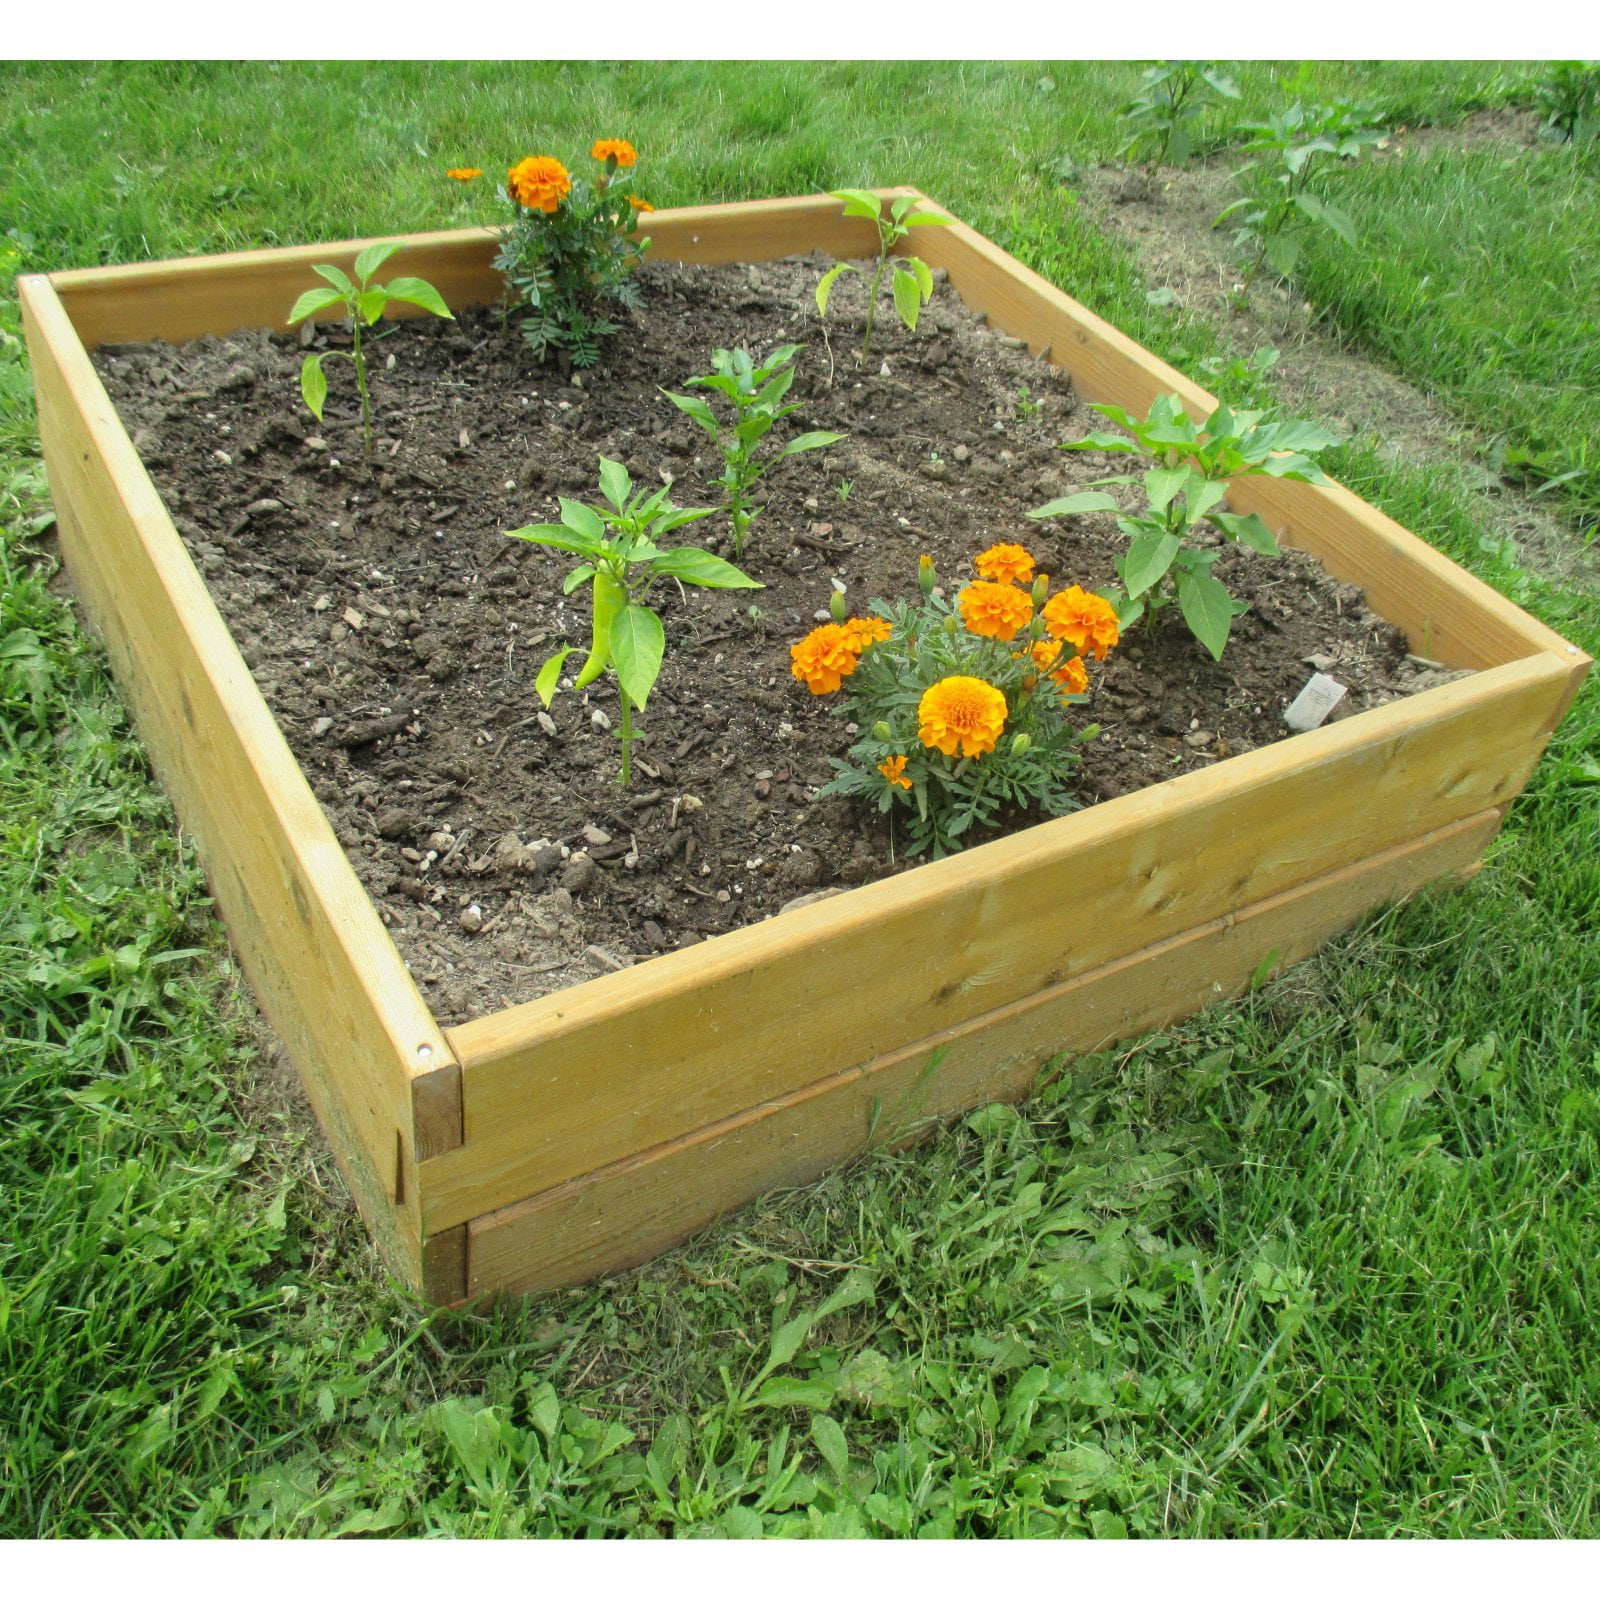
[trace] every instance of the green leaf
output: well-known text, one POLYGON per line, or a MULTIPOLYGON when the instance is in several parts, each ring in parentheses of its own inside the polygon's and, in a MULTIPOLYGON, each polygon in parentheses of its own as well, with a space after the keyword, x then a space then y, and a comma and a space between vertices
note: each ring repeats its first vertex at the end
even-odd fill
POLYGON ((1197 575, 1181 573, 1177 584, 1180 609, 1193 634, 1218 661, 1222 658, 1234 614, 1231 596, 1223 583, 1207 574, 1197 575))
POLYGON ((849 1450, 848 1441, 838 1422, 828 1414, 819 1412, 811 1421, 811 1436, 819 1451, 841 1485, 848 1481, 849 1471, 849 1450))
POLYGON ((630 603, 611 621, 610 638, 611 659, 621 688, 635 706, 643 711, 659 674, 664 652, 664 629, 658 616, 648 608, 630 603))
POLYGON ((541 669, 536 679, 535 688, 543 705, 548 708, 556 692, 561 669, 567 657, 573 653, 573 647, 565 647, 549 658, 541 669))
POLYGON ((558 497, 563 525, 597 544, 604 541, 606 534, 605 524, 597 512, 588 506, 562 497, 558 497))
POLYGON ((841 434, 822 431, 816 431, 803 434, 788 442, 781 451, 778 460, 804 452, 828 447, 847 436, 841 434))
POLYGON ((1266 556, 1278 556, 1281 552, 1269 528, 1257 514, 1240 515, 1231 513, 1214 512, 1209 514, 1211 521, 1222 529, 1227 536, 1266 556))
POLYGON ((561 525, 540 524, 506 531, 505 536, 515 538, 584 556, 595 556, 601 541, 577 533, 561 525))
POLYGON ((324 404, 328 390, 328 386, 319 355, 308 354, 303 361, 300 381, 302 396, 307 406, 318 420, 322 421, 324 404))
POLYGON ((364 289, 357 297, 356 308, 363 322, 370 326, 381 317, 389 299, 388 291, 380 287, 364 289))
POLYGON ((1287 277, 1292 274, 1300 254, 1299 242, 1281 233, 1268 238, 1263 242, 1268 260, 1281 276, 1287 277))
POLYGON ((344 294, 333 288, 309 289, 298 297, 287 320, 287 325, 291 326, 316 312, 336 306, 343 306, 347 303, 344 294))
POLYGON ((766 1379, 750 1404, 762 1406, 802 1407, 818 1410, 832 1404, 836 1385, 820 1380, 807 1380, 784 1376, 777 1376, 766 1379))
POLYGON ((946 226, 951 225, 956 221, 953 217, 943 214, 931 212, 920 211, 912 214, 904 219, 904 225, 909 228, 923 226, 946 226))
POLYGON ((931 271, 921 257, 909 256, 904 258, 907 266, 916 278, 923 303, 929 302, 933 296, 934 284, 931 271))
POLYGON ((368 247, 359 254, 354 264, 354 268, 357 278, 362 284, 366 284, 379 267, 401 248, 401 241, 382 241, 368 247))
POLYGON ((1111 495, 1098 491, 1083 491, 1048 503, 1027 513, 1030 518, 1035 519, 1063 515, 1073 515, 1104 511, 1115 512, 1121 510, 1118 503, 1111 495))
POLYGON ((617 511, 623 511, 632 488, 632 479, 626 468, 618 462, 601 456, 599 463, 599 484, 602 494, 617 511))
POLYGON ((1159 514, 1165 510, 1179 490, 1185 487, 1189 471, 1188 467, 1158 467, 1145 472, 1144 484, 1151 509, 1159 514))
POLYGON ((313 266, 313 271, 341 291, 342 295, 354 300, 355 286, 342 270, 332 265, 324 264, 313 266))
POLYGON ((562 589, 563 595, 570 595, 576 590, 593 579, 597 570, 594 565, 586 563, 574 568, 563 581, 562 589))
POLYGON ((719 435, 720 425, 716 416, 707 402, 698 396, 686 396, 663 390, 663 394, 681 411, 688 415, 714 438, 719 435))
POLYGON ((922 298, 914 274, 895 270, 892 277, 892 296, 897 311, 902 321, 908 329, 915 332, 922 304, 922 298))
POLYGON ((719 557, 701 549, 689 547, 665 552, 650 565, 652 573, 659 576, 670 576, 695 586, 718 589, 763 588, 762 584, 750 578, 735 566, 719 557))
POLYGON ((1188 521, 1191 525, 1205 516, 1227 496, 1227 483, 1208 479, 1198 471, 1191 469, 1189 481, 1186 486, 1186 503, 1188 510, 1188 521))
POLYGON ((418 306, 444 319, 454 320, 453 314, 437 290, 424 280, 414 277, 401 277, 393 280, 386 286, 390 298, 418 306))
POLYGON ((857 189, 846 189, 837 191, 830 191, 832 197, 845 202, 844 215, 863 217, 876 221, 881 214, 881 204, 877 196, 869 191, 857 189))
POLYGON ((1130 598, 1138 598, 1160 580, 1169 569, 1181 545, 1180 539, 1160 529, 1142 529, 1129 548, 1123 567, 1123 575, 1130 598))

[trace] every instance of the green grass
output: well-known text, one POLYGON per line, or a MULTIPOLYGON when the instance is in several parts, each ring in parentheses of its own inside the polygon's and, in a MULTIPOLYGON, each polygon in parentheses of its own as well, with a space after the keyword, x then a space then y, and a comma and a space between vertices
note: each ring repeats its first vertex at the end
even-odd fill
MULTIPOLYGON (((1592 1333, 1600 1069, 1600 694, 1583 694, 1470 888, 1393 910, 1248 999, 1083 1064, 1018 1112, 990 1108, 918 1151, 874 1157, 805 1191, 773 1196, 629 1279, 467 1315, 427 1314, 383 1279, 318 1141, 253 1049, 218 926, 92 647, 46 580, 25 372, 15 345, 0 338, 0 1425, 0 1530, 8 1534, 598 1534, 1593 1535, 1600 1531, 1600 1363, 1592 1333)), ((520 153, 535 126, 572 151, 598 132, 633 135, 662 202, 867 182, 919 181, 1169 360, 1188 368, 1225 348, 1217 330, 1148 303, 1132 259, 1088 224, 1046 172, 1065 150, 1090 160, 1115 144, 1104 122, 1136 68, 894 65, 722 68, 10 67, 0 208, 27 268, 449 224, 462 200, 433 177, 445 162, 520 153)), ((1358 444, 1333 465, 1345 481, 1591 650, 1600 647, 1600 601, 1517 568, 1490 499, 1462 471, 1407 469, 1358 444)), ((1385 92, 1439 121, 1508 91, 1488 68, 1410 64, 1316 68, 1322 92, 1385 92)), ((1573 346, 1583 309, 1556 295, 1528 363, 1573 346)), ((1266 95, 1271 74, 1248 69, 1246 94, 1266 95)))
POLYGON ((1345 330, 1498 442, 1490 459, 1510 475, 1551 487, 1553 507, 1570 509, 1592 540, 1600 527, 1600 429, 1594 397, 1600 392, 1600 263, 1592 244, 1600 228, 1600 142, 1582 146, 1489 146, 1465 150, 1436 149, 1397 160, 1365 163, 1339 183, 1340 202, 1357 221, 1361 247, 1354 251, 1322 237, 1312 241, 1297 279, 1302 290, 1345 330))

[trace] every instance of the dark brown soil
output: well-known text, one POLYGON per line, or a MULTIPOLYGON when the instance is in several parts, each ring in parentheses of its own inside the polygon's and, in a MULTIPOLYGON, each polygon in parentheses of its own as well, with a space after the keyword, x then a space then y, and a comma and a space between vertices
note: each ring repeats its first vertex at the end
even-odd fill
MULTIPOLYGON (((836 579, 853 605, 915 593, 917 556, 930 552, 950 584, 971 577, 971 557, 996 539, 1026 543, 1058 581, 1104 586, 1124 541, 1109 516, 1034 524, 1023 513, 1109 470, 1105 459, 1056 449, 1097 422, 1056 373, 972 319, 943 286, 915 336, 880 320, 868 369, 853 360, 864 299, 853 279, 839 286, 825 340, 811 302, 816 262, 713 269, 646 266, 646 312, 614 341, 603 366, 570 381, 543 367, 487 312, 386 326, 375 357, 376 466, 364 466, 348 363, 330 364, 334 390, 321 428, 298 401, 299 340, 262 334, 97 352, 97 366, 337 834, 441 1020, 454 1023, 773 914, 792 898, 905 869, 885 819, 813 793, 850 741, 844 724, 788 674, 788 645, 812 625, 836 579), (661 596, 669 647, 631 791, 616 786, 615 692, 608 679, 541 712, 533 677, 554 648, 587 639, 587 601, 560 597, 569 557, 502 536, 506 529, 557 516, 556 494, 594 500, 599 455, 622 460, 641 484, 671 477, 680 505, 715 504, 710 442, 658 392, 708 368, 713 347, 803 341, 794 425, 848 433, 842 444, 779 466, 743 566, 767 587, 758 593, 688 591, 661 596)), ((1406 660, 1403 638, 1300 555, 1271 561, 1228 550, 1216 571, 1250 607, 1219 666, 1178 623, 1132 634, 1101 671, 1085 719, 1103 727, 1080 772, 1085 805, 1288 736, 1280 714, 1317 664, 1349 686, 1345 715, 1439 680, 1406 660)), ((715 546, 720 517, 684 530, 715 546)))

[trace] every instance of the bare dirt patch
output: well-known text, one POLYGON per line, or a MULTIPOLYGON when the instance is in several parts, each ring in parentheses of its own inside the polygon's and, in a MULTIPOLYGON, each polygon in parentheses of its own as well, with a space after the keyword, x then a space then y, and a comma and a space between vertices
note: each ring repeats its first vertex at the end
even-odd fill
MULTIPOLYGON (((596 369, 572 383, 533 362, 524 344, 487 312, 399 324, 378 343, 376 462, 364 466, 353 396, 337 390, 320 429, 297 402, 298 340, 266 335, 97 352, 97 364, 318 798, 434 1009, 446 1023, 485 1013, 777 913, 795 897, 904 870, 899 838, 879 814, 815 794, 851 741, 845 723, 789 676, 788 645, 813 625, 836 580, 855 607, 915 593, 917 556, 932 553, 948 585, 968 580, 973 556, 998 538, 1028 543, 1057 581, 1104 587, 1126 542, 1109 516, 1033 524, 1025 511, 1105 473, 1109 461, 1056 448, 1095 422, 1063 378, 940 294, 916 337, 882 323, 871 364, 858 371, 848 350, 862 289, 842 285, 828 350, 808 309, 818 265, 791 261, 754 268, 645 268, 646 311, 596 369), (659 392, 707 369, 712 348, 738 342, 758 351, 805 339, 794 426, 844 432, 845 442, 780 467, 744 564, 764 590, 664 594, 669 648, 631 790, 616 787, 615 697, 608 680, 541 713, 532 680, 552 649, 587 638, 587 607, 561 598, 569 557, 503 536, 506 529, 556 517, 558 495, 594 499, 598 457, 623 460, 641 484, 671 479, 680 505, 715 504, 709 443, 659 392)), ((1083 720, 1103 727, 1080 769, 1079 800, 1089 805, 1286 736, 1282 712, 1317 663, 1350 685, 1346 714, 1438 681, 1406 659, 1403 638, 1299 554, 1270 562, 1229 547, 1216 571, 1249 606, 1220 665, 1174 619, 1131 636, 1094 679, 1083 720)), ((720 518, 690 529, 713 544, 720 518)))

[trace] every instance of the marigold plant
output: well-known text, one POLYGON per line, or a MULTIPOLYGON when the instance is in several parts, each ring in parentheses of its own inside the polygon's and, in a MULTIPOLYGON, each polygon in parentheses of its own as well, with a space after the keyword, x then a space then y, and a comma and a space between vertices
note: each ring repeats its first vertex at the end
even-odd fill
POLYGON ((1082 743, 1097 731, 1076 723, 1091 687, 1085 658, 1114 644, 1093 606, 1056 607, 1085 642, 1047 632, 1047 618, 1056 602, 1030 554, 1019 546, 994 546, 975 560, 980 572, 1032 579, 1031 589, 988 576, 964 586, 953 602, 945 596, 930 557, 920 558, 916 601, 873 602, 868 616, 849 617, 841 595, 831 600, 832 617, 790 648, 792 675, 816 697, 845 692, 837 711, 859 730, 846 759, 833 758, 836 775, 821 793, 858 796, 907 819, 908 853, 943 855, 961 848, 970 834, 1030 811, 1056 816, 1077 807, 1070 785, 1082 743))
MULTIPOLYGON (((515 214, 503 234, 495 266, 506 277, 508 302, 525 310, 521 330, 538 357, 580 368, 596 364, 602 340, 620 329, 613 308, 636 309, 642 302, 633 277, 649 241, 638 236, 638 217, 654 209, 646 200, 613 186, 617 172, 635 167, 638 153, 626 139, 598 139, 590 151, 600 170, 591 177, 572 172, 560 159, 544 153, 524 157, 508 169, 505 192, 515 214)), ((467 183, 483 175, 480 167, 449 168, 447 177, 467 183)))

